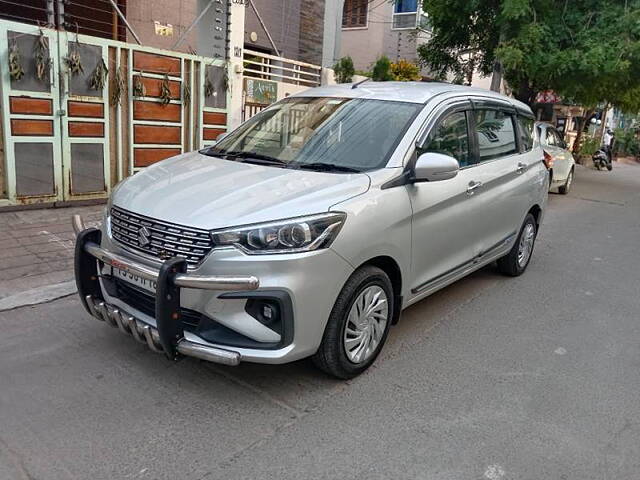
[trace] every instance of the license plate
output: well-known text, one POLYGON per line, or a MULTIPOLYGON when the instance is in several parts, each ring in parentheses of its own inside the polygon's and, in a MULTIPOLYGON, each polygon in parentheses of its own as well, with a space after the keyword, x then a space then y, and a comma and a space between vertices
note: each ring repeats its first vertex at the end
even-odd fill
POLYGON ((124 271, 115 267, 111 267, 111 275, 115 278, 123 280, 129 283, 137 286, 145 290, 154 294, 156 293, 157 282, 148 280, 136 275, 129 272, 124 271))

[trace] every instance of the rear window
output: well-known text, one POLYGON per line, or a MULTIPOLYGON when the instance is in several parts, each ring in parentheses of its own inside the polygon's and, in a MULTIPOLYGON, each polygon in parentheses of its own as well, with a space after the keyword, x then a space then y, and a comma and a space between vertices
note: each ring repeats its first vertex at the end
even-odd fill
POLYGON ((553 146, 557 146, 557 138, 552 129, 548 127, 546 134, 546 145, 553 146))

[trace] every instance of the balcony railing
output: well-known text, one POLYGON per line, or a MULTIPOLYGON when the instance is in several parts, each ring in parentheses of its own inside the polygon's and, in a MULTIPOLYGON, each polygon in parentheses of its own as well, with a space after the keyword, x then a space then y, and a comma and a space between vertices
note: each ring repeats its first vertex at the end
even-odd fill
POLYGON ((244 76, 288 83, 292 84, 312 87, 319 86, 321 82, 321 77, 322 67, 320 66, 299 61, 276 56, 260 52, 245 49, 243 57, 244 69, 244 76))

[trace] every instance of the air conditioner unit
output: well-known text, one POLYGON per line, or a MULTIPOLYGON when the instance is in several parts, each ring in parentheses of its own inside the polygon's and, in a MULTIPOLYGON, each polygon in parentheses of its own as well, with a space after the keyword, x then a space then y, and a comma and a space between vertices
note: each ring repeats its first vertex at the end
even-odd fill
POLYGON ((417 28, 418 12, 409 12, 407 13, 394 13, 392 19, 392 29, 413 29, 417 28))

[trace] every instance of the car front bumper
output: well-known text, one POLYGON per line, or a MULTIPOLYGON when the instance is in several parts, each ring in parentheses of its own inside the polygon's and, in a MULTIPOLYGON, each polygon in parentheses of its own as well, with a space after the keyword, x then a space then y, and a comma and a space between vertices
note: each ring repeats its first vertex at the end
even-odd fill
POLYGON ((175 257, 156 266, 120 248, 110 238, 107 230, 85 229, 80 218, 73 222, 77 233, 76 250, 76 282, 82 303, 90 314, 172 359, 185 355, 226 365, 236 365, 243 361, 263 363, 284 363, 311 355, 318 349, 330 311, 340 289, 354 269, 331 249, 304 255, 247 256, 237 251, 215 252, 195 271, 188 271, 184 262, 175 257), (156 283, 155 310, 145 311, 125 302, 109 289, 103 271, 107 265, 156 283), (223 328, 257 339, 251 344, 218 343, 196 331, 183 328, 182 313, 185 309, 201 313, 222 324, 223 328), (281 313, 288 319, 287 328, 277 340, 270 343, 264 327, 246 313, 251 298, 267 298, 279 303, 281 313))

